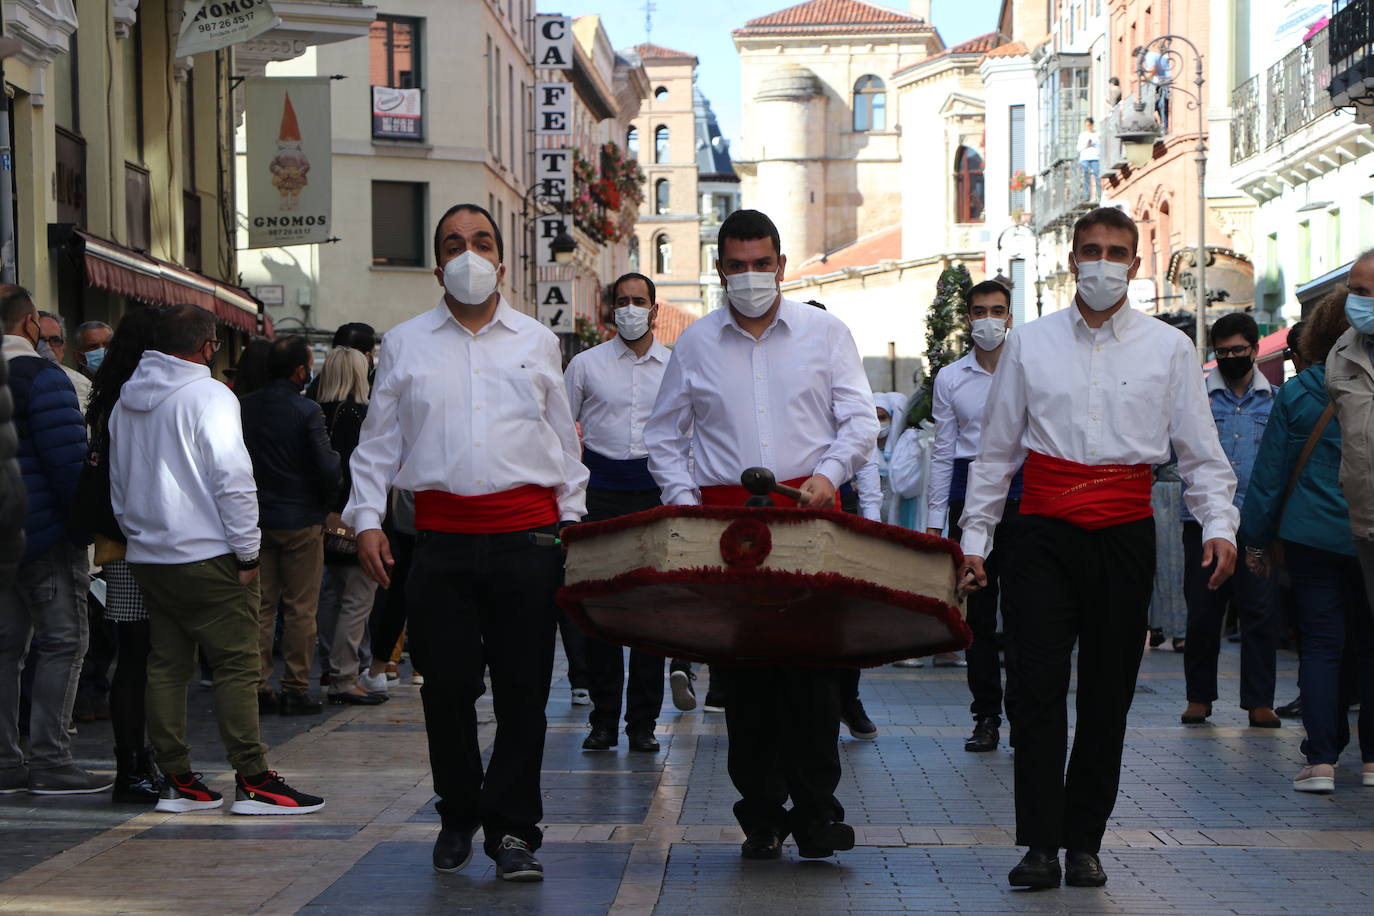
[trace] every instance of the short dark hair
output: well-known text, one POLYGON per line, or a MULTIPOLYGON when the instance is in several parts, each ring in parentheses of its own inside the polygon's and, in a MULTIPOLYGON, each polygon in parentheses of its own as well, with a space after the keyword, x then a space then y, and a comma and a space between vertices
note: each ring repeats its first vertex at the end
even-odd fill
POLYGON ((38 311, 28 290, 21 286, 10 284, 0 284, 0 322, 6 332, 15 329, 19 322, 30 314, 38 311))
POLYGON ((1118 77, 1113 76, 1109 78, 1108 83, 1114 85, 1121 85, 1118 77))
POLYGON ((723 255, 725 240, 730 239, 746 241, 764 238, 772 239, 776 255, 781 255, 780 235, 773 221, 761 211, 749 209, 741 209, 733 212, 723 221, 718 231, 717 251, 723 255))
POLYGON ((280 337, 273 341, 268 357, 268 379, 286 379, 301 366, 310 366, 313 362, 313 353, 306 338, 302 336, 280 337))
POLYGON ((1138 251, 1139 231, 1133 219, 1121 210, 1113 207, 1100 207, 1090 211, 1075 222, 1073 229, 1071 249, 1076 251, 1080 234, 1088 228, 1099 225, 1122 230, 1129 232, 1132 240, 1131 246, 1133 255, 1138 251))
POLYGON ((1006 285, 995 279, 989 279, 976 284, 969 289, 964 298, 964 305, 965 311, 970 310, 976 296, 992 294, 1000 294, 1005 298, 1007 306, 1010 310, 1011 304, 1011 292, 1006 285))
POLYGON ((1285 338, 1286 348, 1293 353, 1300 355, 1302 354, 1301 345, 1302 338, 1306 324, 1306 320, 1300 320, 1291 326, 1285 338))
POLYGON ((338 347, 347 347, 367 353, 376 348, 376 335, 375 330, 371 325, 360 322, 350 322, 339 326, 334 335, 331 346, 338 347))
POLYGON ((1091 124, 1095 125, 1095 119, 1091 117, 1087 117, 1084 122, 1087 124, 1091 124))
POLYGON ((656 304, 656 284, 648 277, 638 272, 629 272, 616 279, 611 286, 610 294, 612 307, 614 308, 620 285, 629 280, 640 280, 645 283, 649 294, 650 304, 656 304))
POLYGON ((178 304, 166 308, 161 314, 159 323, 155 330, 156 349, 161 352, 174 355, 191 354, 207 341, 215 339, 215 319, 211 313, 194 305, 178 304))
POLYGON ((437 222, 434 232, 433 246, 436 266, 440 261, 442 240, 441 233, 443 225, 450 217, 459 212, 472 212, 484 216, 492 226, 499 259, 504 263, 504 242, 500 227, 495 219, 487 209, 477 204, 469 203, 464 203, 450 206, 437 222))
POLYGON ((1218 340, 1238 335, 1243 336, 1251 346, 1257 346, 1259 339, 1259 329, 1257 323, 1251 315, 1243 312, 1233 312, 1218 319, 1212 326, 1210 330, 1210 343, 1214 348, 1218 340))

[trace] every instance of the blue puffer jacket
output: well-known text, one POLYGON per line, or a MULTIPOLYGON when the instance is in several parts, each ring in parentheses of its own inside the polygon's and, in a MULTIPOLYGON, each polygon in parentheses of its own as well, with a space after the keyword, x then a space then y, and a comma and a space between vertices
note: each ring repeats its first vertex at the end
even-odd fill
POLYGON ((28 514, 24 525, 27 541, 23 562, 28 562, 51 549, 63 535, 86 451, 85 429, 74 388, 64 372, 49 361, 37 356, 16 356, 9 361, 9 383, 14 402, 14 419, 19 432, 18 456, 29 501, 28 514))
POLYGON ((1288 380, 1277 393, 1259 448, 1241 515, 1240 543, 1265 547, 1277 537, 1340 554, 1355 555, 1347 505, 1340 488, 1341 434, 1338 420, 1333 416, 1303 469, 1286 506, 1281 505, 1285 489, 1301 451, 1329 400, 1325 382, 1325 367, 1319 364, 1288 380))
POLYGON ((27 498, 17 457, 18 447, 18 435, 13 422, 13 403, 7 382, 8 374, 8 362, 0 358, 0 590, 8 588, 14 581, 25 542, 23 523, 27 514, 27 498))

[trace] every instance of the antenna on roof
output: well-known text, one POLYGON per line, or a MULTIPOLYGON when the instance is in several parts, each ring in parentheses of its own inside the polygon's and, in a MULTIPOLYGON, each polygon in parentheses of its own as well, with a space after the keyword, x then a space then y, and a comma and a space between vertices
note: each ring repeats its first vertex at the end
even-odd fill
POLYGON ((652 24, 652 15, 657 9, 656 4, 651 0, 645 0, 641 8, 644 12, 645 16, 645 42, 649 43, 651 38, 652 24))

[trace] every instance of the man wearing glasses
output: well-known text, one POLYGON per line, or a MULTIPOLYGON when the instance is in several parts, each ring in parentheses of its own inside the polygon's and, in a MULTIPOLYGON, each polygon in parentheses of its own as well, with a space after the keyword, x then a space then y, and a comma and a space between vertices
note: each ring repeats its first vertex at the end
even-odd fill
MULTIPOLYGON (((1276 673, 1277 626, 1274 581, 1256 576, 1240 563, 1231 579, 1214 591, 1207 588, 1207 573, 1202 566, 1202 527, 1184 507, 1185 584, 1188 618, 1184 661, 1188 703, 1181 720, 1185 724, 1203 724, 1211 714, 1213 702, 1218 698, 1217 669, 1222 624, 1228 603, 1236 608, 1241 634, 1240 707, 1247 710, 1250 727, 1278 728, 1281 721, 1273 709, 1276 673)), ((1267 377, 1254 369, 1260 331, 1252 316, 1234 312, 1217 320, 1210 331, 1217 367, 1207 376, 1207 391, 1220 442, 1237 479, 1233 503, 1238 510, 1242 507, 1253 465, 1275 396, 1267 377)))

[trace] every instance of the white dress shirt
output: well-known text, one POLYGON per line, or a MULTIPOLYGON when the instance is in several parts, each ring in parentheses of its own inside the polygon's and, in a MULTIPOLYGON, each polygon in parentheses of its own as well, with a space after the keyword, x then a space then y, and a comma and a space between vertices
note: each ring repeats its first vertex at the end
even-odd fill
POLYGON ((836 488, 852 478, 869 457, 876 442, 878 425, 873 397, 854 340, 845 324, 830 313, 784 298, 774 320, 758 340, 738 326, 730 308, 717 309, 689 326, 677 342, 645 434, 650 471, 660 486, 664 504, 699 504, 701 486, 738 485, 741 471, 756 466, 771 469, 779 482, 822 473, 836 488))
POLYGON ((644 357, 637 357, 619 336, 575 355, 566 369, 565 380, 572 417, 581 424, 582 440, 585 447, 607 458, 618 460, 645 458, 644 432, 672 352, 654 339, 644 357))
POLYGON ((882 467, 885 460, 881 449, 876 446, 857 473, 855 480, 861 517, 874 521, 882 521, 883 496, 882 485, 882 467))
POLYGON ((935 426, 935 439, 931 457, 927 510, 927 527, 945 528, 954 463, 959 459, 972 459, 977 456, 983 416, 993 378, 977 361, 975 352, 971 352, 940 371, 935 380, 932 403, 932 416, 935 426))
POLYGON ((1237 480, 1220 445, 1191 340, 1173 327, 1125 305, 1099 329, 1088 328, 1076 305, 1031 322, 1010 335, 990 388, 978 455, 972 466, 962 521, 964 553, 986 558, 993 531, 1001 517, 1009 483, 1030 449, 1060 459, 1091 465, 1167 464, 1173 447, 1186 488, 1185 502, 1204 528, 1204 539, 1222 538, 1233 541, 1240 515, 1231 503, 1237 480))
POLYGON ((439 490, 462 496, 484 495, 533 484, 556 491, 561 520, 578 521, 585 513, 586 471, 564 388, 558 340, 548 328, 509 307, 503 296, 491 321, 474 334, 456 321, 442 298, 437 307, 395 327, 385 335, 368 412, 350 464, 354 487, 343 520, 360 532, 380 528, 391 487, 412 491, 439 490))

